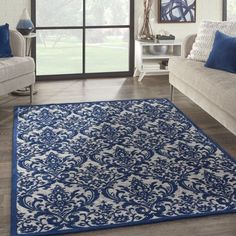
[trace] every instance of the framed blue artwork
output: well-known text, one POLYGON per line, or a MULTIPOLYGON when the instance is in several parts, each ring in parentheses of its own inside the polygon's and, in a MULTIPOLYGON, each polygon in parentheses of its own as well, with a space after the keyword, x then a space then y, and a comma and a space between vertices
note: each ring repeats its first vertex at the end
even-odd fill
POLYGON ((192 23, 196 22, 196 0, 158 0, 158 22, 161 23, 192 23))

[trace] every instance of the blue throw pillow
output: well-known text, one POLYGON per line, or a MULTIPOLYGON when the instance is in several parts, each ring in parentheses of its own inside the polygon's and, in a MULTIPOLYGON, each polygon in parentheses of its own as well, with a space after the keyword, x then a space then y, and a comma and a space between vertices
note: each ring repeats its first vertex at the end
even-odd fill
POLYGON ((12 53, 10 45, 10 38, 9 25, 7 24, 0 26, 0 58, 11 57, 12 57, 12 53))
POLYGON ((216 69, 222 70, 233 73, 236 73, 236 37, 232 37, 225 34, 219 31, 217 31, 215 36, 215 40, 213 46, 213 48, 205 65, 206 67, 216 69))

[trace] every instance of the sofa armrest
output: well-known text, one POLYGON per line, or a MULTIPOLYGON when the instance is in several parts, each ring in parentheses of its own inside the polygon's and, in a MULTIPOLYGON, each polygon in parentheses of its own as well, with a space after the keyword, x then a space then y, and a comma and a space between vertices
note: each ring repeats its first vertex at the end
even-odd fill
POLYGON ((197 34, 191 34, 193 35, 188 35, 184 40, 182 47, 182 56, 185 58, 187 58, 188 54, 189 55, 192 48, 193 44, 195 41, 197 34))
POLYGON ((10 30, 10 45, 12 50, 13 56, 22 57, 26 56, 25 55, 25 39, 22 34, 17 31, 13 30, 10 30))

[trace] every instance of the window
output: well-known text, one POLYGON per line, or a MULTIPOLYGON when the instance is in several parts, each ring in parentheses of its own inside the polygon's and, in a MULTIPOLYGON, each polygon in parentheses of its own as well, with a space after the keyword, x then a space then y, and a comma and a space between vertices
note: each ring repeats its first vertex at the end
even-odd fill
POLYGON ((37 36, 34 50, 34 54, 36 61, 36 72, 39 77, 59 77, 63 76, 69 78, 70 76, 79 77, 106 75, 109 76, 122 75, 127 76, 132 74, 134 65, 134 0, 41 0, 39 1, 33 0, 32 9, 32 17, 35 23, 37 36))
POLYGON ((234 21, 236 21, 236 1, 234 0, 223 0, 223 20, 234 21))

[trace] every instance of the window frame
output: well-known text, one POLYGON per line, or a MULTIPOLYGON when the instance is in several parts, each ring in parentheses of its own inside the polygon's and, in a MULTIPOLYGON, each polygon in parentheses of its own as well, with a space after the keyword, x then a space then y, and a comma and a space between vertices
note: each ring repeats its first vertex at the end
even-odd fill
MULTIPOLYGON (((82 43, 82 73, 76 74, 69 74, 47 75, 37 75, 36 78, 37 80, 66 79, 76 79, 91 78, 114 77, 121 77, 132 76, 134 71, 134 47, 135 43, 134 34, 134 26, 135 22, 134 15, 134 0, 130 0, 130 21, 128 25, 108 25, 86 26, 86 9, 85 0, 83 0, 83 22, 82 26, 69 26, 63 27, 65 26, 53 27, 37 27, 36 22, 36 0, 31 0, 31 17, 33 22, 35 26, 35 31, 40 30, 45 30, 68 29, 78 29, 82 30, 82 36, 83 34, 82 43), (86 73, 86 29, 100 29, 103 28, 124 28, 129 29, 129 71, 109 72, 86 73)), ((33 39, 32 46, 32 56, 37 64, 36 53, 36 39, 33 39)))
POLYGON ((223 0, 223 14, 222 19, 223 21, 227 21, 227 0, 223 0))

